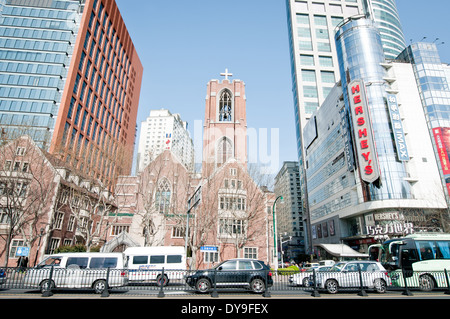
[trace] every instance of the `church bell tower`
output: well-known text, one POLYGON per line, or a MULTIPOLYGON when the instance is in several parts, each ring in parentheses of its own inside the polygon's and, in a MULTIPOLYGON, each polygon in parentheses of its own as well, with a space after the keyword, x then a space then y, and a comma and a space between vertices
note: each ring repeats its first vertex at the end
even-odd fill
POLYGON ((221 81, 213 79, 207 84, 207 88, 203 142, 203 166, 202 168, 204 173, 211 173, 229 160, 234 159, 238 162, 246 166, 247 162, 247 134, 246 111, 245 83, 240 80, 228 80, 232 75, 226 68, 225 72, 219 75, 226 77, 221 81))

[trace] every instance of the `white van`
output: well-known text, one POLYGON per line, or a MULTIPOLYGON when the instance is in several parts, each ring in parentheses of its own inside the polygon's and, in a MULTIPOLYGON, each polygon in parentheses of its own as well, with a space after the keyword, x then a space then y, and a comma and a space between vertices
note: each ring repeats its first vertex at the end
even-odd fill
POLYGON ((127 259, 129 274, 129 278, 130 282, 141 282, 156 281, 159 286, 162 285, 164 286, 168 284, 169 280, 176 279, 183 279, 186 271, 186 256, 184 247, 176 246, 159 246, 157 247, 130 247, 125 250, 124 253, 127 259), (161 274, 164 268, 164 276, 161 274))
POLYGON ((38 288, 43 292, 49 289, 49 284, 51 269, 54 268, 51 277, 51 288, 93 288, 96 293, 102 293, 106 287, 106 280, 108 279, 108 287, 120 287, 128 285, 128 274, 126 260, 123 253, 100 253, 63 253, 50 255, 43 261, 35 267, 27 271, 24 280, 25 285, 32 288, 38 288))

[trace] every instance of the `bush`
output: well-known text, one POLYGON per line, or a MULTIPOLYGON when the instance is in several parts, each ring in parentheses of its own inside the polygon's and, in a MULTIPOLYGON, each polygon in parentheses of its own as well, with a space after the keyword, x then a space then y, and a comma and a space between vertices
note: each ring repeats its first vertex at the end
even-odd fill
POLYGON ((83 245, 80 244, 76 245, 72 245, 62 246, 56 249, 55 252, 56 253, 74 252, 86 252, 86 247, 83 245))
POLYGON ((279 268, 278 270, 278 274, 281 275, 291 275, 299 272, 299 270, 298 266, 294 265, 292 265, 286 268, 279 268))

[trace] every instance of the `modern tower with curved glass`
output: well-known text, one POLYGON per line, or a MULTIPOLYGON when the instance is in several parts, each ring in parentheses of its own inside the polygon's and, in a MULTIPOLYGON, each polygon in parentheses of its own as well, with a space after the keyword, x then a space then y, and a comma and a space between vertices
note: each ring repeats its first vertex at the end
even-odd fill
POLYGON ((378 29, 379 30, 384 52, 387 59, 394 59, 405 49, 406 45, 402 28, 395 0, 363 0, 363 8, 366 15, 374 21, 378 29))
POLYGON ((410 185, 405 180, 407 173, 403 162, 397 160, 397 152, 391 132, 389 114, 385 102, 390 88, 384 79, 386 74, 382 64, 385 60, 380 34, 372 19, 358 18, 352 18, 347 22, 341 25, 336 35, 336 45, 340 63, 341 80, 348 114, 350 114, 349 106, 348 85, 354 80, 360 80, 365 86, 367 98, 370 103, 370 117, 378 158, 378 164, 382 178, 376 183, 368 184, 366 200, 399 199, 406 199, 411 197, 410 185))

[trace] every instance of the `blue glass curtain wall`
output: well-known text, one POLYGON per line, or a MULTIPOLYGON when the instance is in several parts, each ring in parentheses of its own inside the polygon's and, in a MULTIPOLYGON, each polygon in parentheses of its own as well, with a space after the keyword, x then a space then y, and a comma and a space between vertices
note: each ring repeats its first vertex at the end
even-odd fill
POLYGON ((368 185, 368 193, 365 200, 401 199, 411 198, 411 191, 409 183, 404 180, 407 174, 403 163, 397 160, 395 145, 390 125, 389 115, 386 104, 387 90, 388 86, 383 79, 385 72, 380 63, 384 62, 385 58, 379 32, 371 20, 361 18, 352 20, 341 26, 336 35, 336 44, 345 103, 347 108, 349 107, 347 84, 356 79, 362 79, 365 83, 372 125, 381 174, 381 184, 376 186, 372 184, 368 185))

